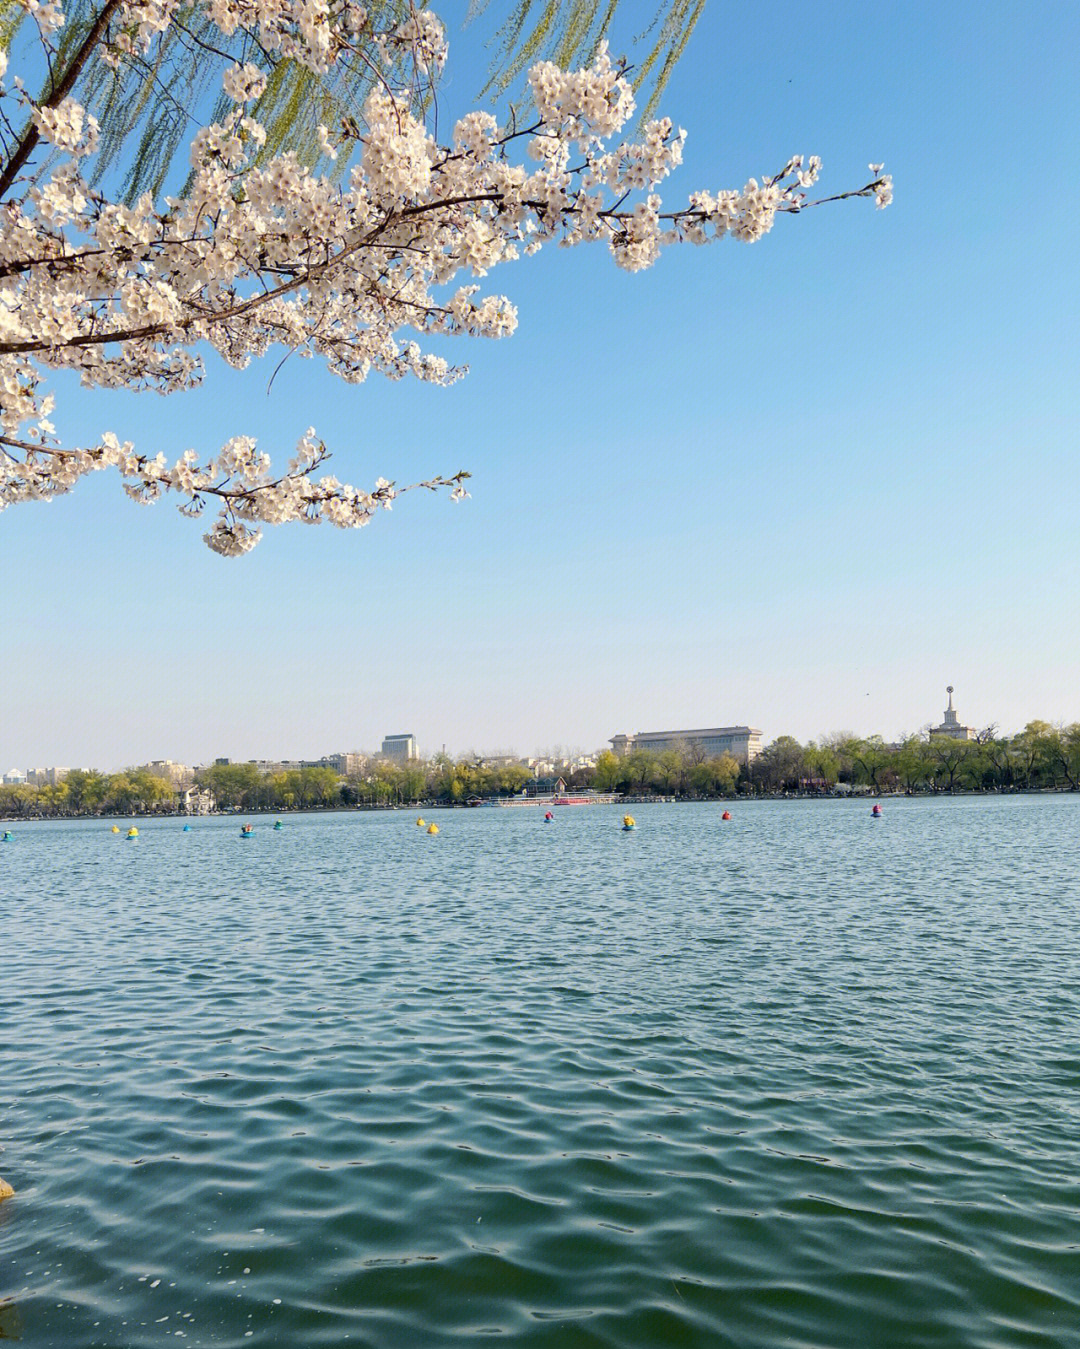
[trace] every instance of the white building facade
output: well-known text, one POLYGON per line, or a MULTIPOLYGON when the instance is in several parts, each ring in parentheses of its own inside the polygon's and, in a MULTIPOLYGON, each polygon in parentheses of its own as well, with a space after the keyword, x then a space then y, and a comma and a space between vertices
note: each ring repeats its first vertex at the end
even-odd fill
POLYGON ((381 752, 384 757, 402 763, 413 761, 419 758, 415 737, 411 734, 388 735, 383 739, 381 752))
POLYGON ((682 747, 699 748, 708 759, 724 754, 730 754, 742 763, 750 763, 761 751, 761 730, 748 726, 728 726, 702 729, 643 732, 616 735, 610 739, 613 751, 620 756, 639 750, 658 752, 682 747))

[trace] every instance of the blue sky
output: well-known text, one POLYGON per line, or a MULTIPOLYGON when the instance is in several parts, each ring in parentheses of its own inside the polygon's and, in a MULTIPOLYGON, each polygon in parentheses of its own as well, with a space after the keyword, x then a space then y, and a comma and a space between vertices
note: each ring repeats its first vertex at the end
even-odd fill
MULTIPOLYGON (((1075 69, 1080 10, 1061 4, 796 4, 772 0, 739 9, 713 0, 660 104, 689 134, 683 167, 665 190, 665 203, 777 169, 791 153, 822 155, 824 194, 862 184, 873 160, 895 175, 896 203, 883 213, 858 200, 782 220, 761 243, 668 250, 649 273, 624 275, 599 247, 551 251, 490 274, 485 286, 516 301, 520 328, 511 340, 453 344, 472 374, 450 390, 384 381, 345 387, 310 362, 288 361, 266 394, 274 359, 239 376, 214 364, 204 389, 186 396, 64 394, 57 426, 73 439, 112 429, 151 453, 213 448, 240 432, 284 458, 309 423, 336 449, 334 471, 357 483, 469 469, 473 498, 460 505, 414 493, 363 531, 281 527, 243 560, 218 559, 168 503, 139 509, 103 474, 57 503, 12 508, 0 515, 5 688, 0 767, 63 764, 112 768, 153 758, 300 757, 378 745, 384 733, 412 731, 425 751, 594 749, 618 732, 740 723, 805 740, 838 729, 895 736, 939 720, 951 682, 962 720, 1014 732, 1031 719, 1080 721, 1080 628, 1072 611, 1080 582, 1076 217, 1071 179, 1080 109, 1075 69)), ((461 30, 462 5, 442 6, 452 43, 442 103, 447 120, 474 105, 485 62, 483 20, 461 30)), ((651 11, 625 2, 617 48, 651 11)))

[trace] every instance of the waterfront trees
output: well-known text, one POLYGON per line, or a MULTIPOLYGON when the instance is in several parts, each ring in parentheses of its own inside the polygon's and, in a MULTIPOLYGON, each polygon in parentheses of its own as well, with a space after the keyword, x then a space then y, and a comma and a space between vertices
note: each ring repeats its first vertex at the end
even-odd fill
POLYGON ((73 770, 57 783, 0 787, 0 814, 45 817, 71 814, 78 815, 146 813, 175 807, 177 795, 169 783, 144 769, 133 769, 107 775, 93 771, 73 770))
MULTIPOLYGON (((684 205, 664 212, 656 189, 682 159, 683 134, 664 118, 647 121, 636 139, 619 140, 636 106, 625 68, 601 46, 588 68, 571 73, 543 60, 530 71, 531 116, 467 113, 440 145, 429 114, 447 50, 442 27, 431 11, 389 3, 370 10, 351 0, 154 0, 18 0, 36 27, 40 48, 0 94, 0 505, 51 499, 99 469, 117 469, 129 497, 145 505, 173 493, 185 515, 199 518, 209 503, 219 514, 203 538, 216 552, 234 557, 256 545, 264 525, 300 520, 360 528, 407 489, 382 478, 362 489, 320 470, 330 453, 312 427, 301 433, 289 465, 278 468, 240 428, 215 452, 136 446, 116 433, 62 440, 51 418, 67 370, 85 386, 178 393, 203 381, 205 352, 238 370, 260 356, 316 356, 346 382, 360 383, 372 372, 448 385, 464 372, 420 343, 443 336, 507 336, 517 326, 514 306, 502 295, 481 296, 473 279, 550 243, 603 242, 618 265, 633 272, 652 265, 666 244, 763 238, 778 217, 853 195, 889 204, 892 182, 877 164, 854 190, 813 200, 820 160, 794 155, 775 173, 719 193, 695 191, 684 205), (128 185, 145 180, 167 187, 168 134, 141 140, 147 99, 181 126, 196 121, 187 180, 129 201, 94 177, 94 154, 132 155, 128 185), (319 166, 284 144, 302 89, 319 90, 311 133, 319 166), (202 97, 179 99, 162 83, 171 51, 198 70, 202 97), (361 107, 340 104, 349 89, 365 91, 361 107), (208 87, 212 75, 222 81, 216 102, 208 87), (138 82, 135 105, 119 96, 138 82)), ((465 496, 465 471, 410 485, 465 496)), ((12 24, 0 25, 0 82, 8 64, 12 24)))
POLYGON ((833 743, 824 738, 820 743, 811 741, 805 751, 805 762, 812 785, 817 786, 826 791, 830 790, 838 782, 841 764, 839 754, 833 743))
POLYGON ((971 783, 973 770, 977 768, 979 756, 978 747, 975 742, 957 739, 947 736, 939 736, 930 738, 926 752, 934 782, 940 788, 952 791, 964 782, 971 783))
POLYGON ((1018 779, 1027 787, 1050 786, 1064 786, 1071 790, 1080 790, 1080 723, 1056 727, 1037 719, 1031 722, 1009 742, 1009 751, 1018 779))
POLYGON ((927 740, 914 735, 908 735, 903 738, 893 751, 893 764, 898 780, 906 792, 914 792, 927 783, 931 775, 931 767, 927 754, 927 740))
POLYGON ((140 768, 112 774, 105 779, 100 804, 103 813, 125 814, 149 812, 175 804, 176 792, 169 782, 145 769, 140 768))
POLYGON ((1000 788, 1012 786, 1015 781, 1015 756, 1009 737, 997 737, 992 733, 979 741, 984 764, 984 781, 986 785, 1000 788))
POLYGON ((653 782, 657 775, 656 755, 650 751, 638 748, 625 757, 626 780, 630 787, 642 791, 653 782))
POLYGON ((1015 759, 1019 780, 1029 788, 1045 784, 1052 776, 1054 729, 1046 721, 1034 720, 1026 725, 1024 729, 1013 737, 1011 746, 1015 759))
POLYGON ((0 786, 0 812, 5 816, 16 818, 31 814, 36 798, 36 793, 35 789, 24 784, 5 784, 0 786))
POLYGON ((605 750, 598 754, 592 776, 592 784, 597 791, 606 792, 615 790, 621 776, 621 761, 611 750, 605 750))
POLYGON ((212 765, 200 770, 196 781, 211 792, 218 807, 222 809, 232 809, 253 805, 248 795, 257 791, 263 776, 254 763, 225 763, 212 765))
POLYGON ((847 741, 844 748, 852 764, 852 780, 867 786, 876 791, 882 786, 882 779, 889 766, 890 755, 880 735, 876 735, 866 738, 852 738, 847 741))
POLYGON ((105 780, 100 774, 91 771, 73 770, 66 775, 63 782, 67 803, 72 811, 79 813, 94 813, 100 808, 105 794, 105 780))
POLYGON ((655 776, 666 793, 672 792, 680 781, 685 783, 687 765, 685 747, 681 750, 677 747, 661 751, 657 754, 655 762, 655 776))
POLYGON ((704 797, 726 797, 734 795, 742 766, 732 754, 725 753, 718 756, 703 759, 691 765, 689 776, 691 790, 697 795, 704 797))
POLYGON ((1080 723, 1074 723, 1060 731, 1058 742, 1054 752, 1054 762, 1060 769, 1071 790, 1075 791, 1080 789, 1080 723))
POLYGON ((792 736, 782 735, 765 748, 753 761, 752 777, 757 789, 770 792, 799 791, 804 779, 809 776, 806 764, 806 751, 792 736))
MULTIPOLYGON (((1015 736, 993 736, 974 741, 912 735, 891 746, 879 738, 831 737, 804 747, 787 735, 769 744, 748 769, 729 754, 706 759, 692 750, 619 756, 603 750, 592 769, 579 769, 574 790, 616 791, 637 797, 676 796, 707 799, 733 796, 735 792, 820 794, 831 789, 900 790, 911 794, 968 790, 1012 791, 1018 788, 1080 791, 1080 722, 1058 727, 1034 721, 1015 736)), ((346 779, 322 764, 265 771, 256 763, 214 764, 198 771, 197 782, 211 791, 220 810, 260 810, 409 805, 420 801, 462 806, 472 797, 518 796, 532 776, 525 764, 464 758, 456 761, 443 754, 404 765, 375 758, 363 772, 346 779)), ((0 816, 17 818, 82 815, 142 814, 179 808, 179 795, 169 782, 144 768, 109 774, 76 769, 55 785, 0 785, 0 816)))

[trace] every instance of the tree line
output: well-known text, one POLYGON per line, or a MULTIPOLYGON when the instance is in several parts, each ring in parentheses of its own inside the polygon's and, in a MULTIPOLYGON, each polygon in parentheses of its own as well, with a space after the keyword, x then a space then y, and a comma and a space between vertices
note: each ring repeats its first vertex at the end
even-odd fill
MULTIPOLYGON (((1063 727, 1033 720, 1019 733, 1004 737, 990 725, 972 741, 912 734, 891 745, 878 736, 864 738, 838 733, 804 745, 786 734, 775 739, 747 766, 730 755, 710 757, 686 741, 663 751, 636 750, 622 757, 604 750, 593 767, 561 770, 569 791, 612 792, 627 796, 711 799, 736 795, 826 795, 845 790, 916 793, 1033 790, 1080 790, 1080 722, 1063 727)), ((439 754, 429 761, 397 763, 376 759, 361 773, 345 777, 322 765, 266 773, 253 763, 217 764, 198 770, 194 785, 211 792, 217 810, 283 811, 296 809, 404 806, 423 803, 462 805, 473 799, 518 797, 532 780, 532 772, 522 763, 493 763, 439 754)), ((55 785, 0 785, 0 816, 24 818, 175 813, 181 804, 176 786, 147 768, 109 774, 74 769, 55 785)))
POLYGON ((132 769, 107 775, 96 771, 72 770, 58 783, 35 786, 31 784, 0 785, 0 815, 7 817, 46 817, 92 815, 127 815, 159 812, 172 814, 177 808, 177 791, 171 782, 147 769, 132 769))
MULTIPOLYGON (((344 777, 331 768, 318 765, 266 773, 254 763, 215 764, 196 771, 193 786, 210 792, 217 810, 279 811, 320 808, 381 807, 418 803, 463 804, 471 798, 519 796, 533 776, 523 763, 487 764, 478 760, 457 760, 441 754, 430 761, 399 764, 377 759, 363 773, 344 777)), ((163 814, 176 813, 180 807, 180 791, 167 779, 144 767, 111 774, 90 770, 73 770, 55 785, 0 785, 0 816, 30 818, 163 814)))
POLYGON ((863 738, 838 733, 804 746, 790 736, 781 736, 764 749, 743 774, 742 788, 753 793, 827 794, 845 786, 885 792, 924 793, 965 791, 1080 790, 1080 723, 1057 727, 1036 719, 1015 735, 1000 735, 992 724, 969 741, 924 733, 905 736, 898 743, 886 744, 879 735, 863 738))
POLYGON ((198 772, 196 782, 211 791, 218 809, 256 809, 265 810, 338 806, 384 807, 429 801, 447 804, 463 804, 471 798, 520 795, 533 775, 522 763, 486 764, 481 760, 455 760, 441 753, 429 761, 412 761, 402 764, 387 760, 374 760, 362 773, 343 777, 330 768, 314 767, 263 774, 255 764, 214 765, 198 772))

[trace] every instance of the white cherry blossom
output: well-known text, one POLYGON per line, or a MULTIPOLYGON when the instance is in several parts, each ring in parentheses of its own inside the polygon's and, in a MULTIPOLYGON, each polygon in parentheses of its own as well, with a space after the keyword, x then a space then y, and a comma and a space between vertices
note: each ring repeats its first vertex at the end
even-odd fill
MULTIPOLYGON (((601 48, 589 68, 570 72, 540 61, 529 75, 536 116, 519 126, 477 110, 455 122, 450 145, 441 145, 419 111, 446 58, 445 34, 431 11, 415 10, 390 32, 376 33, 366 9, 350 0, 194 0, 225 37, 242 30, 257 39, 260 65, 228 63, 220 78, 232 108, 220 121, 196 128, 190 147, 191 174, 181 196, 126 204, 88 186, 98 124, 70 92, 35 105, 21 87, 0 91, 0 110, 12 128, 23 113, 26 129, 0 152, 0 506, 55 497, 95 470, 114 469, 131 499, 147 505, 172 492, 186 515, 200 517, 210 501, 220 513, 203 537, 216 552, 235 557, 255 547, 265 526, 294 521, 361 528, 405 490, 446 490, 455 501, 466 496, 464 471, 401 488, 381 477, 369 491, 319 472, 330 454, 310 427, 281 471, 251 437, 236 432, 210 457, 189 448, 172 463, 163 450, 148 455, 110 431, 77 445, 62 444, 55 429, 51 372, 74 369, 84 386, 178 393, 202 381, 204 351, 240 370, 273 348, 319 359, 346 382, 360 383, 372 373, 449 385, 464 372, 425 348, 426 338, 449 335, 507 337, 516 329, 517 311, 503 294, 481 294, 474 280, 549 243, 604 242, 618 266, 634 272, 652 265, 668 244, 761 239, 781 214, 798 214, 822 168, 818 157, 792 157, 778 174, 749 178, 743 188, 694 192, 683 207, 665 210, 657 188, 681 162, 685 133, 664 117, 648 122, 634 141, 617 140, 635 108, 625 71, 601 48), (291 152, 263 159, 266 131, 250 113, 276 60, 290 59, 321 73, 351 54, 370 53, 374 42, 387 63, 363 106, 361 122, 317 129, 321 155, 349 159, 340 178, 311 169, 291 152), (53 149, 47 157, 31 153, 42 139, 53 149)), ((177 0, 99 0, 111 18, 89 59, 120 63, 152 48, 176 18, 177 0)), ((64 4, 22 0, 46 42, 64 23, 64 4)), ((870 184, 832 198, 872 196, 880 208, 892 199, 892 180, 875 164, 870 184)))
POLYGON ((267 79, 265 73, 256 66, 249 63, 244 65, 234 64, 225 70, 222 82, 225 93, 235 103, 242 104, 259 98, 266 89, 267 79))

